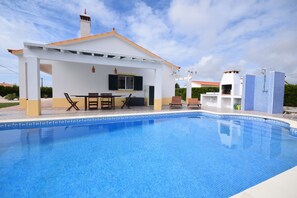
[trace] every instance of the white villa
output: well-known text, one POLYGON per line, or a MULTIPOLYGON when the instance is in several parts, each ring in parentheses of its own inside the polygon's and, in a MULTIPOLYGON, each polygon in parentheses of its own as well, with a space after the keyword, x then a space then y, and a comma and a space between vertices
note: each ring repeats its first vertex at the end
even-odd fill
MULTIPOLYGON (((171 101, 171 97, 175 95, 175 82, 174 73, 179 67, 163 59, 133 42, 116 32, 115 28, 110 32, 94 35, 90 35, 91 29, 91 17, 85 13, 80 15, 80 29, 81 37, 48 44, 24 43, 24 48, 16 50, 12 49, 7 50, 18 57, 19 65, 20 106, 27 110, 27 115, 33 116, 37 116, 41 114, 40 90, 40 71, 47 73, 52 75, 53 93, 53 107, 68 107, 69 105, 64 95, 65 92, 70 95, 88 94, 89 92, 108 93, 127 96, 132 92, 132 96, 143 97, 146 105, 154 105, 154 110, 162 110, 162 105, 167 104, 171 101)), ((83 98, 77 98, 79 108, 84 106, 83 98)), ((120 107, 122 98, 116 98, 115 105, 120 107)))

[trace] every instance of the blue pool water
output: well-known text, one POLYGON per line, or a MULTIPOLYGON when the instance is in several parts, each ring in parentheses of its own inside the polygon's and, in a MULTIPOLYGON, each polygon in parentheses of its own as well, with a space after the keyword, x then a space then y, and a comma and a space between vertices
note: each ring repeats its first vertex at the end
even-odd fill
POLYGON ((228 197, 297 165, 297 138, 291 135, 288 127, 277 124, 270 124, 266 122, 241 119, 219 119, 196 115, 167 117, 159 118, 146 118, 79 125, 36 128, 0 130, 0 197, 212 197, 228 197))

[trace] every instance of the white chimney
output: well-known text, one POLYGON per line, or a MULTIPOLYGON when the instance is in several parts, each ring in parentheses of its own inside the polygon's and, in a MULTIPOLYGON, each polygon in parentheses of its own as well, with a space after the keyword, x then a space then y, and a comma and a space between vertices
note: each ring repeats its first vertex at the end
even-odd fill
POLYGON ((241 95, 241 79, 239 73, 240 72, 235 70, 231 70, 229 71, 225 71, 220 84, 220 90, 221 94, 226 95, 241 95))
POLYGON ((80 17, 80 35, 81 37, 88 36, 90 35, 91 27, 91 19, 89 15, 87 15, 86 10, 86 8, 84 14, 81 14, 80 17))

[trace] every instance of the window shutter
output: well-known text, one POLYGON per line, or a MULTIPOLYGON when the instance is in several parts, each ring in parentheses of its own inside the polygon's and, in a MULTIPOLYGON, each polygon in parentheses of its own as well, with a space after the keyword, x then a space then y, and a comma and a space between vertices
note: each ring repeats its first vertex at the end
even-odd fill
POLYGON ((109 90, 118 90, 118 75, 114 75, 110 74, 109 77, 109 90))
POLYGON ((141 76, 134 76, 134 90, 143 90, 143 77, 141 76))

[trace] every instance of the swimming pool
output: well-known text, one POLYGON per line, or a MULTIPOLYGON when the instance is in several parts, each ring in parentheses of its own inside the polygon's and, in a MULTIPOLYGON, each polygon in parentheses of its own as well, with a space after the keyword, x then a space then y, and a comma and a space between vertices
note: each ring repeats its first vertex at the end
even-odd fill
POLYGON ((0 193, 2 197, 228 197, 297 165, 297 139, 290 131, 288 124, 280 122, 255 118, 233 116, 216 116, 203 113, 189 113, 187 114, 177 114, 153 116, 141 116, 114 118, 73 120, 53 121, 23 124, 13 123, 2 128, 0 132, 0 193))

